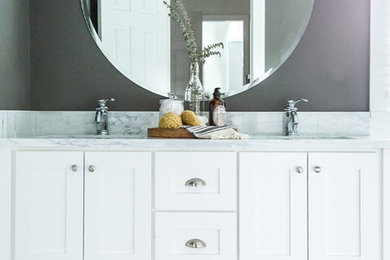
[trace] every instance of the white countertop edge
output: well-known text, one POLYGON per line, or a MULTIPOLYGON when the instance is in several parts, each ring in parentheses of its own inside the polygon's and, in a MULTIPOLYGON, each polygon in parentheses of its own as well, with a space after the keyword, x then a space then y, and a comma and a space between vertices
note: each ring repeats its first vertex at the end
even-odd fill
POLYGON ((284 150, 288 149, 299 150, 317 150, 340 149, 346 150, 363 149, 390 149, 390 138, 378 138, 366 136, 364 137, 355 137, 352 139, 293 139, 289 140, 281 139, 258 139, 254 138, 245 140, 210 140, 188 139, 148 139, 144 138, 136 139, 75 139, 71 138, 67 139, 35 138, 4 138, 0 139, 0 147, 10 147, 13 149, 73 149, 81 150, 96 149, 103 149, 137 151, 169 151, 173 150, 194 151, 244 151, 267 150, 284 150))

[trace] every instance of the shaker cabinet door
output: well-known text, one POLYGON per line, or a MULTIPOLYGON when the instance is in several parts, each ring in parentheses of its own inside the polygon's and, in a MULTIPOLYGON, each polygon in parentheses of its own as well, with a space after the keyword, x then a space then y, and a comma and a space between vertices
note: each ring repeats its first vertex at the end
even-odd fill
POLYGON ((15 161, 15 235, 14 248, 15 260, 82 260, 83 196, 83 152, 16 152, 15 161))
POLYGON ((151 182, 151 154, 144 152, 86 152, 85 157, 85 221, 84 260, 151 260, 151 255, 151 182))
POLYGON ((240 193, 240 213, 239 217, 240 229, 240 260, 307 260, 307 153, 256 153, 240 153, 240 179, 239 177, 240 193))
POLYGON ((375 153, 310 153, 309 158, 309 238, 310 243, 309 254, 310 259, 317 260, 381 260, 380 231, 380 201, 381 187, 380 183, 379 156, 375 153))

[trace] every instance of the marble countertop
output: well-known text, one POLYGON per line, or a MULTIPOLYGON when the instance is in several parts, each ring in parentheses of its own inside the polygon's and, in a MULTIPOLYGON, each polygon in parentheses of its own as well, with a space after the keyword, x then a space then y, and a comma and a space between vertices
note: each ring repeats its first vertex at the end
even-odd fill
POLYGON ((34 111, 1 111, 0 116, 0 147, 10 147, 14 149, 49 150, 105 150, 142 151, 171 151, 175 150, 186 151, 281 151, 289 150, 298 151, 320 151, 335 150, 352 151, 356 150, 390 148, 390 135, 388 131, 390 124, 390 113, 352 112, 300 112, 299 132, 301 136, 297 138, 287 138, 279 135, 281 131, 283 112, 228 112, 229 124, 239 128, 239 132, 251 135, 249 140, 210 140, 188 139, 146 139, 146 129, 158 125, 159 112, 110 112, 110 119, 109 123, 111 135, 108 139, 92 135, 95 131, 94 112, 34 111), (330 134, 334 136, 326 136, 330 134))
POLYGON ((0 147, 10 147, 14 149, 60 149, 87 150, 91 149, 98 150, 108 149, 113 150, 146 151, 169 151, 173 150, 194 151, 205 151, 209 150, 216 151, 229 151, 284 150, 288 149, 309 151, 314 150, 324 150, 341 149, 345 150, 390 148, 390 137, 375 137, 371 136, 353 137, 348 137, 344 136, 334 137, 329 136, 288 138, 281 136, 253 136, 249 139, 245 140, 211 140, 189 139, 151 139, 141 136, 128 136, 120 138, 116 136, 112 136, 109 138, 97 138, 93 136, 80 137, 76 136, 71 136, 68 138, 58 136, 48 137, 25 138, 4 138, 0 139, 0 147))

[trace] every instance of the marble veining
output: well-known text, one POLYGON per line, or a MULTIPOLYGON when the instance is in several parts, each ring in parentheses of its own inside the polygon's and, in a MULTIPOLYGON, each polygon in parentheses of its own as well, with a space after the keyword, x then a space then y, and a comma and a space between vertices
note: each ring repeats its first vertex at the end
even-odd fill
MULTIPOLYGON (((95 132, 94 118, 95 112, 91 111, 81 112, 47 111, 0 111, 0 138, 20 138, 48 136, 71 135, 93 135, 95 132)), ((370 112, 299 112, 300 121, 299 126, 300 135, 365 136, 369 135, 370 131, 370 112)), ((267 135, 281 135, 282 129, 282 118, 283 112, 229 112, 227 116, 229 124, 238 128, 240 132, 248 134, 252 136, 267 135)), ((140 137, 146 136, 147 128, 153 127, 157 127, 159 116, 158 112, 119 112, 109 111, 109 128, 111 135, 130 135, 140 137)))
POLYGON ((26 111, 0 111, 1 129, 0 138, 4 138, 11 137, 15 138, 23 136, 33 136, 33 129, 35 128, 32 116, 34 112, 26 111))
MULTIPOLYGON (((345 112, 298 112, 299 118, 299 123, 298 130, 301 135, 329 135, 338 136, 342 135, 363 136, 369 135, 370 117, 370 113, 366 112, 357 112, 353 113, 345 112)), ((282 135, 282 118, 283 112, 233 112, 228 114, 228 118, 229 124, 239 128, 239 130, 250 135, 282 135)))

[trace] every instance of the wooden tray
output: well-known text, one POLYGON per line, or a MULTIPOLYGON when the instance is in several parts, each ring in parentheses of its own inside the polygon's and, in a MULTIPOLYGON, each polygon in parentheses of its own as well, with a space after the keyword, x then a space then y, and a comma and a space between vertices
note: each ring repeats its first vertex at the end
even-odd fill
POLYGON ((174 129, 154 128, 148 128, 148 132, 147 130, 148 136, 150 138, 190 138, 195 139, 196 137, 187 130, 183 128, 174 129))
MULTIPOLYGON (((154 128, 148 128, 148 138, 185 138, 198 139, 186 129, 182 128, 174 129, 154 128)), ((233 128, 234 130, 238 132, 238 130, 237 128, 233 128)))

